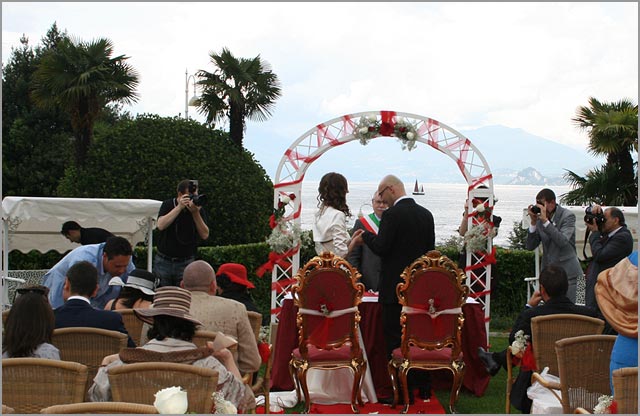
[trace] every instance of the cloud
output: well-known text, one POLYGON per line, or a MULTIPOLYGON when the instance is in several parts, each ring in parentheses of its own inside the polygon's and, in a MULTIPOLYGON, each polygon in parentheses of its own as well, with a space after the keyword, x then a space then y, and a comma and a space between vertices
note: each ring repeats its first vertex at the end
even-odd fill
MULTIPOLYGON (((248 123, 248 146, 259 155, 270 153, 253 135, 285 147, 316 124, 345 114, 368 110, 388 109, 428 116, 459 130, 497 124, 514 127, 575 147, 586 146, 585 135, 570 122, 578 106, 586 105, 589 95, 606 101, 629 97, 637 101, 638 79, 638 3, 223 3, 122 3, 3 3, 3 63, 7 61, 11 44, 16 46, 21 33, 26 33, 35 45, 52 23, 83 39, 107 37, 114 41, 116 52, 126 54, 140 74, 140 100, 130 111, 174 116, 184 112, 185 69, 190 75, 201 69, 213 70, 208 53, 227 47, 238 57, 260 56, 269 62, 281 81, 283 93, 269 122, 258 124, 248 123)), ((193 107, 189 114, 202 121, 193 107)))

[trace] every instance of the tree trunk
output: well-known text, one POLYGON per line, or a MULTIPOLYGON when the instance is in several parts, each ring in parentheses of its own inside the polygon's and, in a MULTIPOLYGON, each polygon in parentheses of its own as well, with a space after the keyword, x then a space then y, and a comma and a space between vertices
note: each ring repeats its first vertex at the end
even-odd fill
POLYGON ((232 104, 230 107, 230 139, 240 147, 242 148, 243 146, 244 122, 243 109, 237 106, 232 104))

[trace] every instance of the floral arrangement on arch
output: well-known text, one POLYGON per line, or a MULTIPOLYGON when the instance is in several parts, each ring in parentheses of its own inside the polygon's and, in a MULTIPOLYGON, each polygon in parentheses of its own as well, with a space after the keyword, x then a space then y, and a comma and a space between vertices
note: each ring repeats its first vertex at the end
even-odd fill
POLYGON ((473 252, 477 252, 486 251, 488 238, 494 238, 497 234, 497 232, 491 221, 493 206, 484 205, 489 203, 487 202, 483 203, 479 203, 469 215, 476 218, 477 224, 473 224, 469 230, 465 234, 463 238, 467 249, 473 252))
POLYGON ((283 219, 286 206, 297 198, 294 193, 287 195, 280 195, 277 208, 275 208, 273 213, 270 217, 270 226, 272 229, 271 235, 267 238, 267 242, 272 252, 281 254, 286 252, 299 245, 301 241, 303 234, 300 226, 292 221, 287 221, 283 219))
POLYGON ((414 126, 403 118, 399 116, 396 121, 384 121, 378 120, 376 116, 369 115, 361 117, 354 130, 353 134, 359 141, 362 145, 366 145, 372 139, 379 136, 394 136, 400 140, 402 145, 402 149, 412 151, 416 146, 416 140, 418 135, 414 126))

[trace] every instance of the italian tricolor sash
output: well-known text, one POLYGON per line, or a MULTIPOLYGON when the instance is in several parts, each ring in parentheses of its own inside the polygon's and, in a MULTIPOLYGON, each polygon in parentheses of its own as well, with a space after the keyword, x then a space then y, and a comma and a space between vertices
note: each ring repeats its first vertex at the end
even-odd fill
POLYGON ((378 234, 380 221, 379 220, 375 215, 376 214, 372 213, 367 216, 364 216, 360 218, 361 221, 364 227, 369 231, 375 234, 376 235, 378 234))

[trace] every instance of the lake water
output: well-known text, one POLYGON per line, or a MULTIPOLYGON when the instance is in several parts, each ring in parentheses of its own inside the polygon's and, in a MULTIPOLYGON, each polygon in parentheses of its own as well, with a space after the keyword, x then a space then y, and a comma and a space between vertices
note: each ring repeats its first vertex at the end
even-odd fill
MULTIPOLYGON (((436 243, 443 242, 457 233, 467 196, 468 184, 423 183, 425 195, 411 195, 414 184, 405 183, 408 194, 433 214, 435 225, 436 243)), ((545 186, 535 185, 494 185, 494 194, 498 201, 495 206, 494 214, 502 217, 501 231, 494 240, 494 245, 506 247, 509 245, 508 239, 509 233, 512 229, 514 221, 521 221, 523 217, 523 209, 535 202, 535 195, 545 186)), ((373 194, 377 189, 378 182, 349 182, 349 192, 347 196, 347 202, 353 215, 348 221, 349 229, 354 224, 359 210, 366 214, 372 212, 370 201, 373 194)), ((302 186, 302 203, 301 222, 303 230, 310 229, 313 222, 314 215, 317 210, 317 181, 303 181, 302 186)), ((552 186, 558 200, 563 194, 571 190, 571 186, 552 186)))

